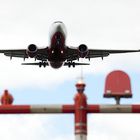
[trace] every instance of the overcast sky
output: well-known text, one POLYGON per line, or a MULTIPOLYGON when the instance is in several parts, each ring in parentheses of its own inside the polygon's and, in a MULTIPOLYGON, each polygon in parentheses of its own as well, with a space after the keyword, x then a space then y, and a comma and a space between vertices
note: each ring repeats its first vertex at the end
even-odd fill
MULTIPOLYGON (((26 48, 29 44, 33 43, 40 47, 46 47, 49 43, 49 28, 54 21, 63 21, 66 26, 68 35, 67 38, 67 45, 75 47, 79 46, 81 43, 85 43, 89 48, 102 49, 140 49, 140 4, 139 0, 119 0, 115 1, 109 0, 69 0, 71 1, 61 0, 58 1, 54 0, 0 0, 0 49, 15 49, 26 48)), ((6 87, 14 96, 15 100, 15 104, 66 104, 73 103, 74 94, 76 93, 75 84, 80 75, 81 67, 71 68, 62 68, 58 70, 55 70, 49 67, 45 68, 41 68, 30 66, 21 66, 20 64, 24 60, 15 58, 11 62, 8 58, 1 54, 0 57, 0 92, 2 93, 6 87)), ((74 139, 74 129, 73 116, 71 115, 22 115, 2 115, 0 118, 0 138, 3 140, 20 140, 24 139, 29 140, 47 140, 62 140, 66 139, 70 140, 74 139), (63 122, 57 121, 63 119, 63 122)), ((121 101, 124 103, 140 103, 140 88, 139 84, 140 78, 140 67, 139 63, 140 57, 140 53, 135 53, 131 54, 123 54, 111 55, 102 61, 100 58, 91 60, 91 65, 83 67, 85 81, 87 85, 86 92, 89 103, 115 103, 111 100, 103 99, 102 97, 104 90, 105 77, 110 71, 118 69, 126 71, 130 75, 131 79, 133 95, 133 99, 125 100, 121 101)), ((89 128, 89 133, 88 140, 119 140, 133 140, 131 139, 140 140, 139 131, 140 122, 139 115, 105 115, 90 115, 88 120, 89 128)), ((25 61, 28 62, 33 62, 33 59, 25 61)), ((85 62, 89 62, 86 59, 85 62)))

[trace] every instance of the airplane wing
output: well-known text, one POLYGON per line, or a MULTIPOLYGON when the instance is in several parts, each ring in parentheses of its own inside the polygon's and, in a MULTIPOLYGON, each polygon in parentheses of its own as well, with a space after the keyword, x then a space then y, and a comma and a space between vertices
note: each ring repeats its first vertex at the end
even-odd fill
MULTIPOLYGON (((27 49, 16 49, 10 50, 11 49, 7 50, 0 50, 0 53, 2 53, 6 56, 9 56, 12 60, 12 56, 13 57, 23 58, 24 59, 29 57, 27 53, 27 49)), ((41 49, 43 48, 37 50, 37 55, 34 57, 38 60, 41 60, 46 61, 48 57, 48 55, 46 53, 46 48, 41 49)))
POLYGON ((92 58, 101 57, 101 58, 109 56, 111 54, 126 53, 136 52, 140 52, 140 50, 116 50, 102 49, 104 50, 98 49, 86 49, 88 50, 84 52, 80 52, 78 48, 68 47, 68 51, 67 60, 69 61, 76 60, 80 58, 80 54, 79 56, 80 53, 85 53, 85 58, 90 58, 88 59, 92 58))
POLYGON ((86 57, 87 58, 101 57, 105 57, 111 54, 125 53, 138 52, 140 52, 140 50, 108 50, 104 49, 106 50, 94 49, 89 49, 89 51, 86 57))
POLYGON ((15 57, 28 58, 27 54, 26 53, 26 49, 17 49, 13 50, 0 50, 0 53, 3 53, 5 55, 11 57, 9 58, 15 57))

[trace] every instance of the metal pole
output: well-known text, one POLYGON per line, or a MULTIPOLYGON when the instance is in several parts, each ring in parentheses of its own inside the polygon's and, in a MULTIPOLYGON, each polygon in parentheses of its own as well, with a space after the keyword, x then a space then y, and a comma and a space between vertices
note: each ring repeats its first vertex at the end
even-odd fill
POLYGON ((87 110, 88 113, 140 113, 140 103, 139 105, 137 104, 138 105, 134 104, 136 105, 88 105, 87 110))
MULTIPOLYGON (((87 121, 87 113, 140 113, 140 104, 130 105, 95 105, 86 105, 86 102, 82 100, 80 104, 77 100, 77 104, 76 102, 75 105, 0 105, 0 114, 42 114, 65 113, 75 113, 75 116, 76 122, 78 117, 78 123, 84 121, 85 124, 87 121), (84 117, 81 117, 82 116, 84 117)), ((82 97, 81 97, 79 98, 84 98, 82 97)))
POLYGON ((75 97, 75 140, 87 140, 87 104, 86 100, 87 100, 86 96, 82 93, 77 93, 77 95, 75 97))
POLYGON ((45 114, 61 113, 74 113, 74 105, 0 105, 0 114, 40 114, 47 113, 45 114))

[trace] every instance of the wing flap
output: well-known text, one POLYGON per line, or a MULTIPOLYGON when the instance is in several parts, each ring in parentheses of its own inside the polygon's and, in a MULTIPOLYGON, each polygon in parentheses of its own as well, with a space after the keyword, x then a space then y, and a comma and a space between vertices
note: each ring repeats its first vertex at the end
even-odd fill
POLYGON ((25 54, 21 54, 11 53, 7 52, 9 53, 4 53, 5 56, 14 57, 24 58, 28 58, 29 57, 25 54))
POLYGON ((19 50, 21 49, 17 50, 0 50, 0 53, 4 53, 5 56, 14 57, 28 58, 27 53, 26 55, 26 50, 24 49, 19 50))

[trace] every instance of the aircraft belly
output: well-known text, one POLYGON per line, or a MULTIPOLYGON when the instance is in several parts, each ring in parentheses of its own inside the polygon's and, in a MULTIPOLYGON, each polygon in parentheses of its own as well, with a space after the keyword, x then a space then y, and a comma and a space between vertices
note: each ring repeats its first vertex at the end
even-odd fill
POLYGON ((51 67, 55 68, 56 69, 60 68, 63 64, 63 62, 59 62, 51 61, 50 63, 51 67))

